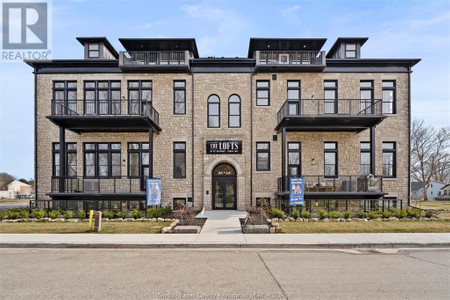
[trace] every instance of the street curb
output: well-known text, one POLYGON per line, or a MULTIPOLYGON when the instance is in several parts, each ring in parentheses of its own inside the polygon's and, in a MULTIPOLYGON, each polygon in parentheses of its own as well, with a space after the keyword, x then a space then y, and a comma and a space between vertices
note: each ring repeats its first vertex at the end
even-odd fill
POLYGON ((62 248, 85 249, 150 249, 173 248, 204 249, 240 248, 261 248, 270 249, 268 248, 278 249, 282 248, 287 249, 341 249, 364 248, 450 248, 450 243, 367 243, 343 244, 336 243, 324 244, 273 244, 251 243, 185 243, 141 244, 120 244, 108 243, 86 244, 62 243, 1 243, 0 248, 62 248))

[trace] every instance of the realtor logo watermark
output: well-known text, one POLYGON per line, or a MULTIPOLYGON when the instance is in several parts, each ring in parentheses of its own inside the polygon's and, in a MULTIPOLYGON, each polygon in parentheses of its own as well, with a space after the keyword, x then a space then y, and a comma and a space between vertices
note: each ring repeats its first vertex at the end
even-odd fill
POLYGON ((13 1, 2 1, 2 45, 1 62, 15 62, 25 60, 47 60, 51 59, 51 52, 50 19, 50 10, 51 6, 49 2, 37 1, 29 1, 25 2, 13 1))

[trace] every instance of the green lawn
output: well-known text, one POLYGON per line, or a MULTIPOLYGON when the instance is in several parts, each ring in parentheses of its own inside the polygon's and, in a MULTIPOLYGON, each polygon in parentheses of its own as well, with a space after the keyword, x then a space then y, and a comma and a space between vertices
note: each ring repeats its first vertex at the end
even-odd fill
POLYGON ((431 200, 421 201, 411 200, 411 205, 412 205, 419 208, 425 209, 446 210, 450 210, 450 201, 441 201, 431 200))
POLYGON ((284 233, 446 233, 450 232, 450 221, 373 221, 368 222, 278 222, 284 233))
MULTIPOLYGON (((0 233, 92 233, 88 231, 88 222, 28 222, 6 223, 1 222, 0 225, 0 233)), ((171 222, 103 222, 101 233, 160 233, 162 228, 169 225, 171 222)))

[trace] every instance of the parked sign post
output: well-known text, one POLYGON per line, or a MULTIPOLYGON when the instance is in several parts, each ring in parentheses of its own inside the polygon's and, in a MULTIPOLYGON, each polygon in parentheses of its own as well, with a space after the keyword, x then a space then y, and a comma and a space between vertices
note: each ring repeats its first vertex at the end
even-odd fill
POLYGON ((289 180, 289 205, 291 206, 295 206, 299 205, 303 206, 304 204, 304 182, 303 177, 291 177, 289 180))
POLYGON ((146 198, 147 206, 154 206, 161 205, 161 178, 147 178, 146 181, 146 198))

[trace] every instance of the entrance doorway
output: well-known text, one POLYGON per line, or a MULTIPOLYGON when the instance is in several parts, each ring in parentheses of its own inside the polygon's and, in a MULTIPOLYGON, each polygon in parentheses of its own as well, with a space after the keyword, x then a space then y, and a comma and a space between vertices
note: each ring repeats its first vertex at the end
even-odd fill
POLYGON ((236 209, 236 172, 233 166, 226 163, 222 163, 215 167, 212 173, 212 205, 213 209, 236 209))

